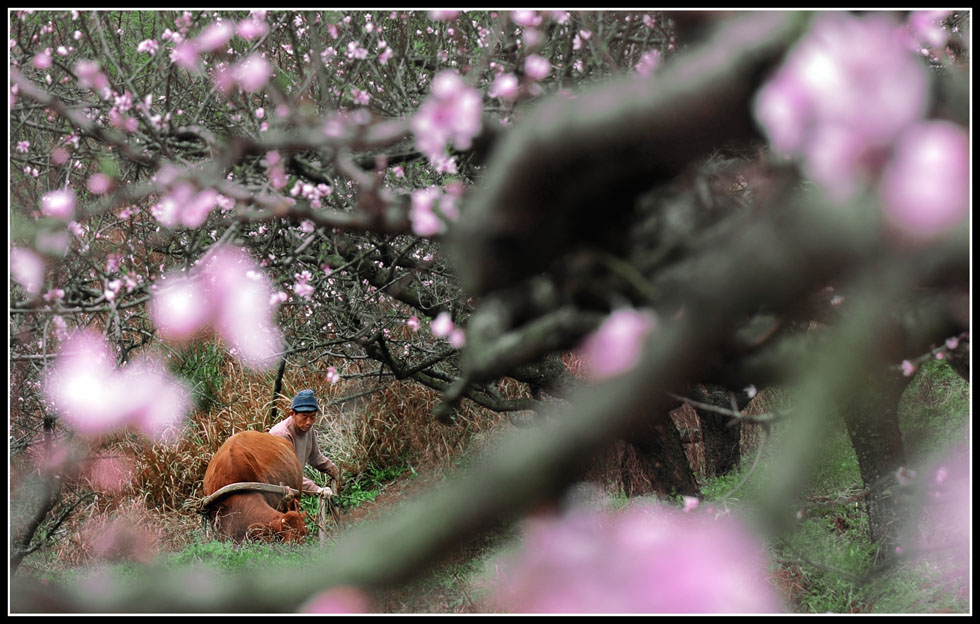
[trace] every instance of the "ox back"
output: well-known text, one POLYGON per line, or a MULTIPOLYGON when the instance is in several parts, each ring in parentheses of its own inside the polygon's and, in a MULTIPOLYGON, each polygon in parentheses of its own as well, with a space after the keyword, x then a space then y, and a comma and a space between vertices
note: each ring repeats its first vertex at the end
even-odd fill
MULTIPOLYGON (((243 431, 228 438, 215 454, 208 465, 204 479, 205 495, 209 495, 227 485, 240 482, 259 482, 277 485, 282 484, 298 490, 302 487, 303 470, 292 446, 287 440, 267 433, 255 431, 243 431)), ((243 540, 245 528, 254 522, 268 522, 269 518, 287 510, 282 507, 282 497, 276 494, 252 492, 229 495, 215 502, 210 515, 220 535, 239 541, 243 540)))

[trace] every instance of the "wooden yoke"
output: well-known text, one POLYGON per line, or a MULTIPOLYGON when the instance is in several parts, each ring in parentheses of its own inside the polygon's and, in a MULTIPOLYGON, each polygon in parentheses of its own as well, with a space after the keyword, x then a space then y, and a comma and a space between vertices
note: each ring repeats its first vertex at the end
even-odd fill
POLYGON ((258 491, 282 494, 284 502, 289 503, 300 495, 300 491, 284 485, 275 485, 267 483, 257 482, 240 482, 224 486, 208 496, 202 499, 197 503, 198 513, 205 513, 213 503, 224 496, 235 492, 246 491, 258 491))

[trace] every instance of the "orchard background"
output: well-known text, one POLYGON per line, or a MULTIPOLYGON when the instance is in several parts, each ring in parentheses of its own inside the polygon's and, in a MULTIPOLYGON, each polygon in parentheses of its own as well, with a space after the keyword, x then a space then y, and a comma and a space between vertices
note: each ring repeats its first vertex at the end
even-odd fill
POLYGON ((951 602, 909 602, 897 610, 969 610, 970 11, 885 12, 429 11, 14 11, 9 12, 10 609, 15 612, 430 611, 432 604, 393 606, 393 595, 453 561, 493 560, 457 587, 470 612, 758 612, 873 609, 873 604, 808 602, 780 590, 806 580, 809 593, 860 592, 887 577, 951 602), (355 510, 370 487, 407 471, 427 473, 430 486, 375 520, 334 531, 330 542, 262 552, 232 572, 201 565, 197 553, 216 553, 192 511, 207 462, 226 437, 243 429, 267 430, 306 386, 315 389, 325 410, 318 427, 326 451, 349 477, 339 504, 355 510), (825 561, 810 531, 826 526, 849 536, 851 569, 825 561), (923 416, 928 393, 942 385, 954 398, 923 416))

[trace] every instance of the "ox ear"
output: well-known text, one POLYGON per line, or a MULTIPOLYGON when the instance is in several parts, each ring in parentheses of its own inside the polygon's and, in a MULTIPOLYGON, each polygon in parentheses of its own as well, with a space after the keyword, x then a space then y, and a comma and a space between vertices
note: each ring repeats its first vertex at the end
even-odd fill
POLYGON ((246 534, 246 538, 252 541, 261 541, 265 542, 274 541, 276 537, 276 532, 272 527, 267 524, 259 523, 252 523, 247 529, 246 534))

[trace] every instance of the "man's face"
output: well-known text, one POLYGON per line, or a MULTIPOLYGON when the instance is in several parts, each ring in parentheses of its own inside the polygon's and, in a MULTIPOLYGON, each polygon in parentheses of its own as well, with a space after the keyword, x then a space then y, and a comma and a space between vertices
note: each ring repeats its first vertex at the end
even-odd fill
POLYGON ((307 432, 311 428, 315 421, 318 414, 318 411, 298 412, 293 410, 291 414, 294 425, 303 432, 307 432))

